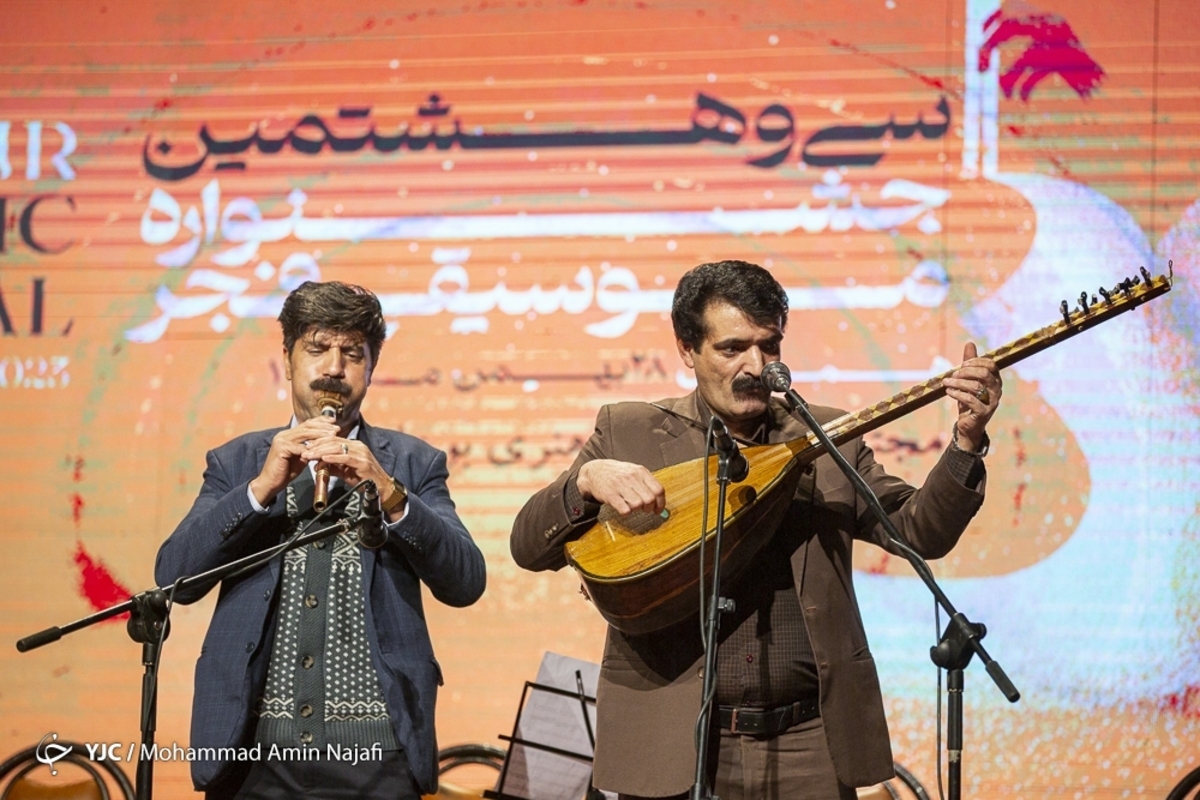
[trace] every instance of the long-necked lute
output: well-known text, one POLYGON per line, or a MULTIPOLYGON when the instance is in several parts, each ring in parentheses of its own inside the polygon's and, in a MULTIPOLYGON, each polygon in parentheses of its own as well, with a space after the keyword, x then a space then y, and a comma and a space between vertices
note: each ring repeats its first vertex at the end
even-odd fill
MULTIPOLYGON (((660 516, 638 511, 623 517, 605 504, 595 525, 578 539, 565 545, 567 561, 577 570, 593 603, 610 624, 629 635, 657 631, 696 613, 699 603, 701 541, 709 543, 715 534, 717 492, 710 488, 705 516, 705 487, 713 485, 717 469, 716 455, 669 466, 652 473, 665 489, 666 509, 660 516)), ((721 571, 727 580, 736 580, 778 526, 798 486, 804 468, 825 451, 814 434, 786 442, 744 448, 750 467, 747 479, 728 488, 721 571)), ((1172 275, 1153 277, 1142 267, 1141 278, 1126 279, 1111 290, 1099 289, 1100 299, 1081 293, 1077 309, 1070 311, 1066 300, 1060 304, 1061 319, 986 354, 1002 369, 1170 291, 1172 275)), ((822 426, 836 446, 849 441, 945 396, 944 379, 952 375, 953 369, 855 413, 845 415, 822 426)), ((711 548, 705 564, 706 579, 711 573, 711 548)))

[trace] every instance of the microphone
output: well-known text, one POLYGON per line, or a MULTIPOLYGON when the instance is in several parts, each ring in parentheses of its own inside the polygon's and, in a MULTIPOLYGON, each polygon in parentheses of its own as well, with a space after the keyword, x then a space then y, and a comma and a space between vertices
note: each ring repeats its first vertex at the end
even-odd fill
POLYGON ((772 392, 783 393, 788 404, 793 412, 802 406, 807 409, 807 404, 801 396, 791 388, 792 377, 790 371, 786 365, 776 360, 765 365, 760 375, 760 380, 764 387, 772 392))
MULTIPOLYGON (((317 513, 322 511, 328 506, 329 465, 323 462, 318 462, 315 469, 315 482, 313 498, 313 508, 317 513)), ((318 400, 321 416, 335 422, 342 409, 342 405, 338 396, 330 395, 324 395, 318 400)))
POLYGON ((713 435, 715 449, 727 457, 729 481, 737 483, 745 480, 748 475, 749 467, 748 462, 729 433, 725 424, 720 418, 713 416, 713 435))
POLYGON ((378 549, 386 543, 388 536, 388 532, 384 522, 379 492, 374 481, 366 480, 363 484, 363 490, 361 494, 361 509, 359 517, 359 542, 362 547, 370 549, 378 549))
POLYGON ((792 380, 790 371, 786 365, 778 361, 768 363, 764 366, 760 376, 760 380, 764 387, 773 392, 785 392, 790 388, 792 380))

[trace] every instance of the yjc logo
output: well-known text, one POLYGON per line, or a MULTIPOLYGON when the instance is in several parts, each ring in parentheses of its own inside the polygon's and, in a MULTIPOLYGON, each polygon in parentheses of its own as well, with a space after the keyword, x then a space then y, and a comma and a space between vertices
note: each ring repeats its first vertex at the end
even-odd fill
POLYGON ((56 776, 57 774, 54 764, 71 753, 73 747, 57 744, 57 733, 50 733, 42 738, 35 750, 35 757, 39 762, 47 765, 50 769, 51 775, 56 776))

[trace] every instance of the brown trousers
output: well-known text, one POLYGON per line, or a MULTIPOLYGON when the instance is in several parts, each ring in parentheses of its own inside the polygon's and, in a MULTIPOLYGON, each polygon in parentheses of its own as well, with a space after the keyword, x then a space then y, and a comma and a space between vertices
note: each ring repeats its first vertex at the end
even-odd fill
MULTIPOLYGON (((821 719, 816 718, 769 739, 721 732, 719 748, 715 754, 710 754, 710 767, 714 756, 716 772, 713 794, 722 800, 855 800, 857 791, 840 783, 836 778, 821 719)), ((619 800, 652 800, 622 793, 619 800)), ((687 800, 688 792, 663 800, 687 800)))

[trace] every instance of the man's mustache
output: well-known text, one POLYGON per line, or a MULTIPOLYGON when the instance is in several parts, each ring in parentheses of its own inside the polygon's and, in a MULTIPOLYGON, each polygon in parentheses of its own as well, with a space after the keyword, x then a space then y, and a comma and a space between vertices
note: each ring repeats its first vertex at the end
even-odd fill
POLYGON ((732 381, 731 388, 734 394, 742 395, 749 394, 759 396, 763 394, 765 390, 760 381, 752 376, 746 375, 740 375, 732 381))
POLYGON ((342 396, 348 396, 351 390, 349 386, 340 380, 329 378, 320 378, 313 380, 310 384, 310 390, 335 394, 342 396))

